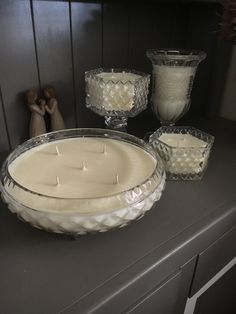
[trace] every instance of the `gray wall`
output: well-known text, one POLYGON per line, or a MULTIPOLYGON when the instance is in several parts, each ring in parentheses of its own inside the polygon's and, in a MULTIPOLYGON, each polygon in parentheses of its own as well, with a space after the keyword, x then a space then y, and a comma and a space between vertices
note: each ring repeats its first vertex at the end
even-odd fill
POLYGON ((232 50, 232 54, 231 56, 229 70, 228 68, 227 78, 225 82, 224 90, 221 104, 220 105, 219 111, 219 115, 225 118, 236 121, 236 46, 234 46, 232 50))
POLYGON ((33 87, 39 90, 47 84, 52 84, 58 91, 60 105, 67 127, 103 127, 103 119, 85 108, 84 71, 98 67, 127 67, 151 73, 151 65, 145 54, 146 48, 163 47, 180 47, 200 49, 206 51, 208 55, 207 60, 202 63, 196 77, 192 97, 192 103, 191 110, 203 115, 207 113, 207 104, 209 100, 209 90, 213 83, 213 74, 216 64, 216 50, 218 46, 218 25, 221 6, 215 3, 185 1, 181 2, 157 1, 137 3, 127 1, 111 3, 68 1, 56 1, 0 0, 0 151, 4 151, 14 147, 26 139, 28 135, 29 113, 24 101, 23 95, 26 90, 33 87))

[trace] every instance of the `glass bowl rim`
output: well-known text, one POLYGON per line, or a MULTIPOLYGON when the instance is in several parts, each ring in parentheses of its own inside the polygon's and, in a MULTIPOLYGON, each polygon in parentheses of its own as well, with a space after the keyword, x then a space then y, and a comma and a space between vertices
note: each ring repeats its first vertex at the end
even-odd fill
POLYGON ((123 84, 123 85, 127 84, 131 84, 134 85, 145 79, 150 79, 150 74, 135 70, 126 68, 100 68, 102 67, 91 70, 85 72, 85 78, 91 78, 99 82, 107 84, 108 83, 119 84, 123 84), (120 80, 114 81, 111 79, 105 81, 104 78, 98 76, 96 75, 104 72, 107 73, 120 73, 124 72, 125 73, 130 73, 135 74, 140 76, 140 77, 133 80, 120 80))
MULTIPOLYGON (((215 138, 214 136, 210 134, 198 129, 194 127, 188 126, 174 126, 173 128, 181 130, 183 129, 187 129, 199 132, 205 136, 209 138, 209 141, 204 141, 208 144, 206 146, 194 147, 195 146, 185 147, 172 146, 164 142, 158 138, 155 138, 155 141, 157 141, 169 148, 169 149, 174 150, 205 150, 211 148, 214 142, 215 138)), ((158 131, 162 133, 160 134, 163 134, 162 129, 163 131, 167 128, 171 128, 171 127, 166 126, 162 126, 153 133, 150 136, 149 140, 149 144, 152 145, 152 137, 156 135, 158 132, 158 131)), ((179 134, 181 133, 170 132, 166 132, 164 133, 173 134, 179 134)), ((189 134, 193 136, 194 136, 193 134, 189 133, 183 133, 185 134, 189 134)), ((198 138, 199 137, 195 136, 196 137, 198 138)))
MULTIPOLYGON (((158 171, 159 167, 162 173, 162 178, 165 174, 165 169, 161 157, 156 153, 151 145, 143 140, 133 135, 126 133, 118 131, 106 129, 98 128, 72 128, 70 129, 66 129, 45 133, 30 139, 17 146, 7 157, 3 163, 1 167, 0 178, 0 192, 2 188, 8 194, 9 194, 6 190, 4 184, 4 176, 15 186, 33 195, 35 195, 50 199, 61 200, 69 201, 74 200, 84 201, 89 200, 96 200, 107 199, 119 196, 124 195, 131 192, 135 189, 140 187, 144 185, 152 178, 153 178, 158 171), (35 192, 23 186, 13 179, 10 174, 8 170, 9 162, 12 162, 20 155, 28 150, 28 148, 18 154, 12 161, 11 159, 17 152, 19 150, 26 148, 27 144, 35 143, 39 145, 33 146, 29 149, 51 142, 68 138, 75 138, 77 137, 85 137, 92 138, 96 137, 101 138, 105 138, 119 140, 124 142, 129 143, 142 149, 147 153, 151 155, 156 161, 156 165, 153 171, 150 176, 140 183, 126 190, 109 195, 105 196, 93 197, 71 197, 69 198, 52 196, 35 192), (81 132, 86 131, 102 132, 98 135, 93 134, 88 136, 84 135, 79 136, 63 137, 63 133, 77 132, 81 132), (40 141, 40 140, 49 138, 55 134, 59 134, 62 133, 62 137, 43 142, 40 141), (130 141, 122 139, 122 135, 128 137, 130 141), (111 133, 115 137, 110 137, 111 133), (132 139, 138 143, 132 142, 132 139), (109 136, 105 136, 108 132, 109 136)), ((154 189, 151 189, 148 194, 144 194, 143 197, 136 199, 132 204, 142 200, 150 195, 154 192, 154 189)), ((19 203, 17 199, 10 195, 15 201, 19 203)), ((162 180, 156 185, 156 189, 159 186, 162 180)), ((22 204, 22 205, 27 207, 26 205, 22 204)))
POLYGON ((151 49, 147 49, 146 53, 147 57, 151 58, 157 56, 161 58, 162 59, 170 59, 170 57, 173 59, 180 60, 193 61, 197 60, 200 61, 205 59, 207 55, 205 51, 194 49, 193 49, 173 48, 149 48, 151 49))

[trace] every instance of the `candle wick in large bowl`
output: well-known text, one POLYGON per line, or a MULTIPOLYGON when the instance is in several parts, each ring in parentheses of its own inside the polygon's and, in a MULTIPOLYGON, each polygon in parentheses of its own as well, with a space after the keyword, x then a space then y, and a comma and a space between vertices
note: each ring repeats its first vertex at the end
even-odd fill
POLYGON ((56 186, 60 187, 59 186, 61 185, 60 182, 59 176, 56 176, 56 186))
POLYGON ((83 171, 88 169, 87 168, 87 167, 84 161, 82 161, 82 165, 79 167, 74 167, 76 168, 83 171))
POLYGON ((105 143, 104 142, 103 149, 103 154, 106 154, 107 152, 107 148, 105 143))
POLYGON ((61 154, 59 150, 57 144, 55 147, 57 156, 60 156, 61 154))
POLYGON ((117 173, 116 175, 116 180, 115 184, 119 184, 119 177, 117 173))
POLYGON ((87 170, 87 168, 84 161, 82 163, 82 170, 87 170))

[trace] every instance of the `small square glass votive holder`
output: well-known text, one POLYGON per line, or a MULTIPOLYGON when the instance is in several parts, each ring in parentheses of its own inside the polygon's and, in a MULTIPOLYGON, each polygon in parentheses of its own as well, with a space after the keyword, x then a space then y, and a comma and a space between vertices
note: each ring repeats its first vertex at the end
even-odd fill
POLYGON ((150 137, 149 141, 155 151, 159 154, 163 161, 165 166, 166 174, 168 180, 201 180, 208 165, 208 161, 214 140, 213 136, 195 128, 189 127, 163 126, 153 133, 150 137))

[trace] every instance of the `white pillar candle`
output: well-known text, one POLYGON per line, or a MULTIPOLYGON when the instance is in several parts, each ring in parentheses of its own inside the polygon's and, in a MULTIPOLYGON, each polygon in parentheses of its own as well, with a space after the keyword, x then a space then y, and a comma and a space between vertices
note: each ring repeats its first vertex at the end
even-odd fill
POLYGON ((190 94, 189 96, 190 82, 191 78, 195 75, 196 67, 173 66, 159 65, 154 65, 153 70, 153 75, 155 83, 154 86, 154 92, 152 97, 152 101, 154 106, 154 110, 157 110, 159 114, 163 121, 167 121, 176 120, 182 113, 189 101, 190 94))
POLYGON ((160 141, 168 145, 172 148, 171 152, 167 152, 168 156, 166 159, 166 169, 169 173, 178 174, 196 174, 201 172, 204 168, 205 163, 206 163, 208 158, 208 154, 204 154, 207 143, 204 141, 190 134, 181 134, 167 133, 163 133, 159 138, 160 141))
MULTIPOLYGON (((9 166, 9 173, 14 180, 23 187, 34 192, 56 198, 49 198, 30 193, 16 186, 5 186, 6 190, 20 203, 35 209, 45 211, 49 210, 62 211, 78 210, 81 213, 92 213, 100 210, 105 211, 111 211, 120 207, 123 201, 116 197, 110 199, 106 202, 100 202, 99 198, 109 197, 132 188, 142 183, 152 175, 156 166, 156 160, 148 153, 144 150, 132 144, 118 140, 95 138, 74 138, 59 140, 38 146, 27 151, 15 159, 9 166), (89 203, 89 198, 97 198, 96 205, 89 203)), ((150 185, 150 191, 154 190, 154 186, 150 185)))
POLYGON ((98 107, 102 107, 108 111, 129 111, 133 108, 134 104, 135 89, 134 85, 136 80, 141 78, 141 76, 133 73, 125 72, 103 72, 95 75, 99 78, 102 78, 102 82, 94 79, 90 77, 87 82, 87 92, 90 96, 89 102, 93 105, 98 107))

